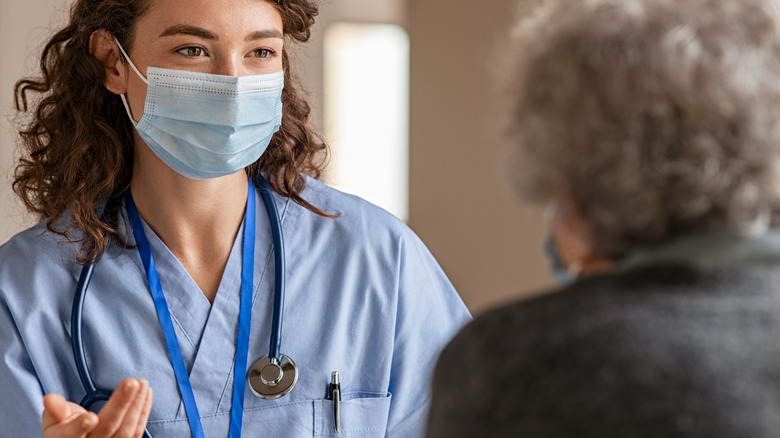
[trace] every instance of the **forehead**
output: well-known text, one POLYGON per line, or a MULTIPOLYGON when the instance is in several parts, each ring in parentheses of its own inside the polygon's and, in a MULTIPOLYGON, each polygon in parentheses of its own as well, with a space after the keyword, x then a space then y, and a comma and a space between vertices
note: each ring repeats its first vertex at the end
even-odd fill
POLYGON ((148 8, 136 24, 136 31, 150 32, 154 38, 163 30, 175 25, 190 25, 204 28, 221 35, 228 36, 233 33, 242 35, 259 30, 275 29, 282 33, 283 29, 282 19, 279 11, 272 0, 148 0, 148 8))

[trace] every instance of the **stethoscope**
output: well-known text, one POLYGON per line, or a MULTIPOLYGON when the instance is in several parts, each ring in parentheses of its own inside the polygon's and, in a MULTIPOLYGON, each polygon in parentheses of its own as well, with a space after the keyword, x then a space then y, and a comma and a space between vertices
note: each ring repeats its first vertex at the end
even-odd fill
MULTIPOLYGON (((262 178, 258 178, 259 190, 270 224, 274 249, 275 271, 274 303, 273 308, 269 353, 254 362, 247 375, 247 382, 252 392, 259 397, 269 399, 281 398, 292 390, 298 380, 298 369, 294 362, 286 355, 280 354, 285 285, 284 281, 285 261, 283 242, 283 235, 278 213, 268 183, 262 178)), ((83 307, 87 290, 94 271, 94 263, 83 267, 76 287, 71 316, 71 342, 78 373, 86 394, 79 404, 89 410, 95 403, 107 401, 112 391, 98 389, 94 383, 86 358, 82 334, 83 307)), ((144 437, 151 437, 148 431, 145 431, 144 437)))

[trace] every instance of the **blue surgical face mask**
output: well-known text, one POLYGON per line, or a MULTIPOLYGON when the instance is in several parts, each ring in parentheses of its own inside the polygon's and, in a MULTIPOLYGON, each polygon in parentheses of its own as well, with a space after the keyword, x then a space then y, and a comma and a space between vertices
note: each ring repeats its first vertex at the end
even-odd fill
POLYGON ((147 78, 140 73, 120 44, 120 49, 135 73, 148 85, 143 115, 137 123, 133 119, 125 95, 121 96, 126 110, 140 137, 163 162, 179 174, 192 179, 207 179, 233 174, 255 162, 265 151, 272 137, 281 126, 282 110, 281 96, 284 83, 284 75, 282 71, 269 74, 235 77, 192 72, 153 67, 147 67, 147 78))
POLYGON ((572 283, 576 280, 576 276, 567 270, 562 261, 556 240, 553 236, 548 236, 544 244, 544 252, 548 262, 550 271, 556 283, 560 286, 566 286, 572 283))

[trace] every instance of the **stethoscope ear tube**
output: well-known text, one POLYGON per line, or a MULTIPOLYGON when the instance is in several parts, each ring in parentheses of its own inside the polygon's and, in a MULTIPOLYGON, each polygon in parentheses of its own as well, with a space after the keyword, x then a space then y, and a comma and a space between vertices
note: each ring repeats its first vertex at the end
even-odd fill
POLYGON ((275 275, 274 301, 270 339, 269 354, 257 360, 250 369, 247 376, 249 387, 255 395, 268 399, 272 399, 284 396, 292 390, 298 379, 298 370, 293 360, 284 354, 280 354, 281 338, 281 327, 283 315, 285 284, 285 264, 283 234, 278 212, 268 184, 264 178, 260 177, 257 181, 259 193, 263 201, 272 232, 272 238, 274 247, 275 275))
POLYGON ((281 332, 281 323, 283 315, 285 284, 285 263, 283 237, 281 225, 275 203, 271 194, 271 190, 266 180, 262 178, 258 178, 259 188, 259 192, 263 201, 271 227, 274 247, 275 273, 274 307, 273 306, 272 324, 269 349, 269 358, 280 360, 281 332))
POLYGON ((87 364, 82 335, 82 328, 81 323, 82 319, 83 307, 88 287, 91 280, 94 268, 94 264, 90 264, 83 267, 75 290, 75 295, 71 315, 71 343, 77 370, 82 384, 87 394, 81 404, 86 408, 95 402, 87 399, 93 399, 98 390, 95 387, 87 364))
MULTIPOLYGON (((86 359, 86 353, 84 347, 81 322, 82 320, 83 308, 87 290, 93 274, 95 264, 92 263, 83 267, 81 271, 75 292, 71 315, 71 345, 78 374, 86 393, 84 397, 79 404, 83 407, 88 410, 97 402, 106 402, 112 393, 96 389, 86 359)), ((144 432, 144 438, 154 438, 145 427, 144 432)))

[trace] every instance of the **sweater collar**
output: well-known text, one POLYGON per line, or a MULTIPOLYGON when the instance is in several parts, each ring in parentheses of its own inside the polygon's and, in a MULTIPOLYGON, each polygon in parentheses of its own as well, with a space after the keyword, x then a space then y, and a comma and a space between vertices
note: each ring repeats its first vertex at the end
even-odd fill
POLYGON ((678 238, 656 245, 643 247, 630 251, 619 263, 618 270, 622 271, 650 264, 666 263, 673 262, 691 264, 702 267, 726 267, 738 265, 773 262, 780 262, 780 230, 775 229, 758 236, 748 236, 714 232, 691 235, 678 238))

